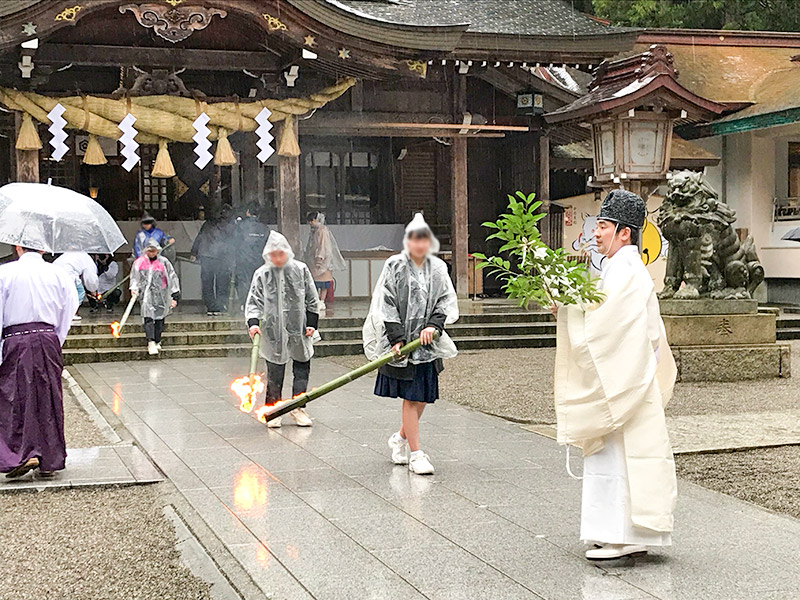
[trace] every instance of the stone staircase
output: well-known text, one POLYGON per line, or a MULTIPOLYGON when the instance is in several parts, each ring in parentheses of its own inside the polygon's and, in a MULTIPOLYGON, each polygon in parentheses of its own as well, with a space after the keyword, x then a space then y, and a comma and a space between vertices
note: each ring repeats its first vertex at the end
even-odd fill
MULTIPOLYGON (((462 351, 495 348, 550 347, 555 346, 555 324, 548 312, 526 312, 510 308, 485 314, 466 314, 447 329, 462 351)), ((241 319, 187 315, 185 318, 168 320, 163 337, 161 358, 248 356, 251 347, 241 319)), ((64 359, 66 364, 139 360, 149 359, 139 317, 133 317, 119 339, 112 337, 108 322, 87 319, 72 328, 64 346, 64 359)), ((362 353, 361 335, 362 317, 330 317, 321 319, 320 332, 323 339, 315 347, 315 355, 321 357, 335 355, 354 355, 362 353)))
POLYGON ((776 324, 777 341, 788 340, 795 340, 800 339, 800 307, 784 307, 778 317, 776 324))

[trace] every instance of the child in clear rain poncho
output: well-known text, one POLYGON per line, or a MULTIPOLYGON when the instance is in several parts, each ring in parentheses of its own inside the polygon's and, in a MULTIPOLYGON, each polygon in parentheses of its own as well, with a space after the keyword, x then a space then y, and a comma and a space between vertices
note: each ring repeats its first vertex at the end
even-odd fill
MULTIPOLYGON (((272 405, 281 399, 286 364, 291 360, 293 365, 293 377, 292 396, 306 392, 310 371, 310 361, 313 354, 313 337, 319 321, 319 302, 311 273, 305 264, 294 259, 294 254, 286 238, 276 231, 272 231, 264 248, 263 255, 265 262, 254 274, 245 306, 245 316, 251 338, 257 333, 261 334, 260 354, 267 362, 267 385, 266 404, 272 405)), ((305 410, 300 408, 290 412, 298 426, 311 426, 312 422, 305 410)), ((268 422, 270 427, 280 427, 281 419, 274 419, 268 422)))
POLYGON ((420 212, 406 228, 403 252, 389 258, 386 262, 374 291, 369 313, 363 328, 363 338, 366 357, 373 360, 391 350, 397 352, 406 343, 419 338, 423 345, 409 356, 381 368, 376 379, 375 394, 382 397, 403 398, 401 429, 392 435, 388 441, 394 464, 408 464, 410 470, 417 474, 432 474, 434 469, 427 455, 419 449, 419 420, 426 405, 438 399, 438 376, 443 368, 442 359, 455 357, 458 349, 444 330, 445 326, 458 320, 459 314, 456 294, 445 263, 434 255, 440 246, 420 212))
POLYGON ((146 242, 143 255, 134 261, 131 273, 130 286, 131 295, 139 298, 145 333, 148 343, 148 354, 157 355, 161 349, 161 339, 165 318, 176 305, 180 297, 180 284, 172 264, 169 260, 160 255, 161 245, 153 238, 149 238, 146 242))

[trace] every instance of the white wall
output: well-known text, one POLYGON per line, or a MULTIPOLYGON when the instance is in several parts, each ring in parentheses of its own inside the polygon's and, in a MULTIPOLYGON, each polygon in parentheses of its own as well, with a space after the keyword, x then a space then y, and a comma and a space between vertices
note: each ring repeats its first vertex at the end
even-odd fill
POLYGON ((709 182, 722 193, 722 181, 726 182, 721 196, 737 213, 736 227, 747 228, 754 237, 759 257, 764 267, 767 278, 795 278, 800 280, 800 244, 782 241, 781 237, 791 228, 800 226, 800 221, 772 223, 774 197, 786 197, 788 190, 788 141, 800 141, 800 128, 777 128, 733 134, 725 137, 724 145, 720 137, 697 140, 705 147, 711 150, 716 148, 722 158, 720 166, 706 169, 709 182))

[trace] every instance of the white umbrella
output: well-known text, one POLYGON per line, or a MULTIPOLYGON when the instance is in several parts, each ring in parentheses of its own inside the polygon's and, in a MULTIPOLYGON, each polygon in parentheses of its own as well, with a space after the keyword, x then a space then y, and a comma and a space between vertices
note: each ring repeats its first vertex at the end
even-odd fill
POLYGON ((115 221, 103 207, 92 199, 67 188, 37 183, 11 183, 0 188, 0 242, 53 253, 61 253, 69 251, 81 251, 91 253, 112 253, 126 241, 115 221))

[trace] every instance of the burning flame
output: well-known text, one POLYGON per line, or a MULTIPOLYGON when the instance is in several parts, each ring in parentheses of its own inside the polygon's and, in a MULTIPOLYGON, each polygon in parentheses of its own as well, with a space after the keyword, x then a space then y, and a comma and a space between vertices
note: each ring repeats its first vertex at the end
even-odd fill
POLYGON ((252 411, 257 395, 265 390, 265 385, 261 375, 255 374, 252 378, 252 382, 250 376, 244 376, 236 379, 231 383, 230 388, 240 400, 240 408, 243 412, 248 413, 252 411))
POLYGON ((116 321, 110 324, 110 325, 112 336, 116 338, 120 338, 120 330, 121 326, 120 322, 116 321))

